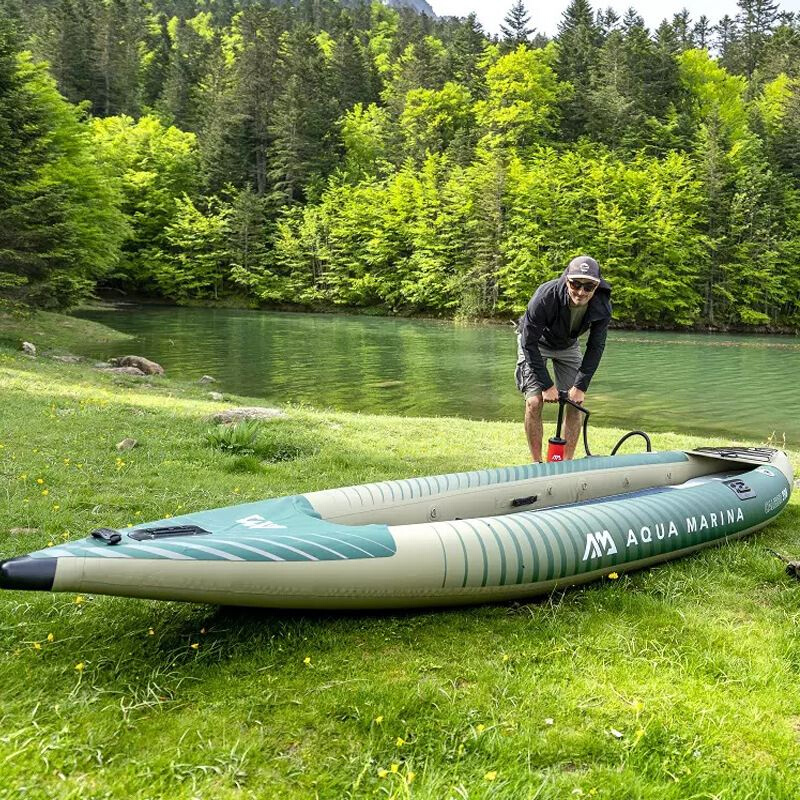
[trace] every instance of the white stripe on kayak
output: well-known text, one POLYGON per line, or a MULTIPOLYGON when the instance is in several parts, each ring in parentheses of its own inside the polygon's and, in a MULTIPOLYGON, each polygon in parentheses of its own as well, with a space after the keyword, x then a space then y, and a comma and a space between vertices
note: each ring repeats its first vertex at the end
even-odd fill
POLYGON ((177 560, 197 560, 190 556, 175 551, 167 550, 157 547, 149 545, 138 544, 130 546, 143 551, 152 553, 165 558, 177 560))
MULTIPOLYGON (((267 558, 274 561, 286 561, 283 558, 267 551, 238 542, 218 539, 217 542, 221 544, 225 544, 254 552, 267 558)), ((249 538, 248 541, 255 541, 260 542, 261 540, 254 538, 249 538)))
POLYGON ((115 549, 89 548, 78 548, 80 553, 90 556, 94 556, 98 555, 107 558, 133 558, 133 556, 119 551, 115 549))
MULTIPOLYGON (((326 534, 325 535, 326 540, 340 543, 346 546, 360 551, 369 557, 375 557, 370 552, 351 543, 326 534)), ((299 541, 316 546, 334 553, 344 559, 349 557, 316 542, 302 539, 295 537, 289 537, 299 541)))
POLYGON ((242 561, 246 560, 240 557, 215 548, 197 544, 180 542, 181 547, 193 549, 212 554, 221 557, 226 560, 242 561))
MULTIPOLYGON (((285 535, 281 535, 280 538, 286 538, 322 549, 332 553, 342 559, 347 560, 347 556, 326 546, 313 541, 303 539, 299 537, 285 535)), ((320 560, 306 552, 277 541, 275 543, 282 547, 307 557, 313 560, 320 560)), ((280 537, 274 536, 272 540, 276 540, 280 537)))
MULTIPOLYGON (((393 556, 396 551, 389 547, 368 537, 362 536, 358 534, 354 533, 348 534, 353 537, 358 538, 383 548, 393 556)), ((355 547, 358 549, 356 545, 351 544, 350 546, 355 547)), ((338 539, 335 541, 343 541, 338 539)))

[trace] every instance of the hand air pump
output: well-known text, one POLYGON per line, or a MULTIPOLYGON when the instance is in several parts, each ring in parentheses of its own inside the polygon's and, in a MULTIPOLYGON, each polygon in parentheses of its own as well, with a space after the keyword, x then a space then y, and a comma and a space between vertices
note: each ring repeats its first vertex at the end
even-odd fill
MULTIPOLYGON (((554 462, 564 461, 566 441, 561 435, 565 406, 569 405, 584 414, 583 429, 583 440, 586 457, 592 457, 588 444, 588 421, 590 414, 589 410, 569 399, 568 392, 560 390, 558 394, 559 409, 555 436, 551 437, 548 441, 547 462, 554 462)), ((652 452, 651 438, 644 432, 639 430, 633 430, 624 435, 616 444, 609 455, 615 455, 622 444, 629 438, 635 436, 640 436, 645 439, 647 452, 652 452)))

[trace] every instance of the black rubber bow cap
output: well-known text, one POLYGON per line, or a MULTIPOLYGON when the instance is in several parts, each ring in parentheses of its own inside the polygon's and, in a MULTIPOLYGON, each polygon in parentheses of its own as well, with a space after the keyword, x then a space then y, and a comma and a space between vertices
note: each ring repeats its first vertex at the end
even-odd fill
POLYGON ((52 590, 58 558, 32 558, 24 556, 0 562, 0 588, 16 590, 31 590, 48 591, 52 590))

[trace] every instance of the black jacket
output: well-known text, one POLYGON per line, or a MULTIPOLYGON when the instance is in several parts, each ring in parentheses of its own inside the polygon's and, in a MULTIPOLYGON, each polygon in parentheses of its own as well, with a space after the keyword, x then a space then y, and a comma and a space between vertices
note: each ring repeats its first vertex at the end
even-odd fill
POLYGON ((572 345, 578 336, 589 329, 589 335, 581 366, 576 376, 575 387, 583 391, 587 390, 592 377, 600 362, 604 350, 608 326, 612 315, 611 286, 603 279, 591 299, 576 336, 570 336, 570 322, 571 318, 565 273, 559 278, 546 282, 539 287, 529 302, 525 313, 519 321, 522 348, 525 358, 543 389, 550 388, 553 384, 538 348, 539 343, 554 349, 563 349, 572 345))

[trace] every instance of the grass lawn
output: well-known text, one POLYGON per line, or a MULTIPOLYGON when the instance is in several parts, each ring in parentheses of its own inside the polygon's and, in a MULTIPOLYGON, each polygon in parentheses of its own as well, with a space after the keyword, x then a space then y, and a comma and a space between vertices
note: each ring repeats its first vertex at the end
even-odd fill
MULTIPOLYGON (((653 569, 531 602, 413 613, 288 613, 87 596, 0 592, 0 798, 351 798, 374 797, 455 798, 797 798, 800 794, 800 589, 766 548, 800 556, 800 501, 796 495, 778 522, 746 540, 653 569)), ((228 406, 261 404, 251 397, 213 403, 201 386, 109 375, 0 348, 0 557, 19 555, 106 525, 112 527, 266 497, 376 480, 523 463, 527 453, 520 424, 362 416, 291 407, 286 419, 264 422, 256 455, 233 456, 207 444, 208 413, 228 406), (128 435, 140 441, 136 449, 120 454, 114 445, 128 435)), ((671 434, 654 435, 656 449, 686 448, 715 442, 671 434)), ((623 431, 594 429, 590 440, 596 452, 607 452, 623 431)), ((70 349, 53 319, 48 347, 70 349)), ((19 340, 10 322, 0 337, 19 340)))

